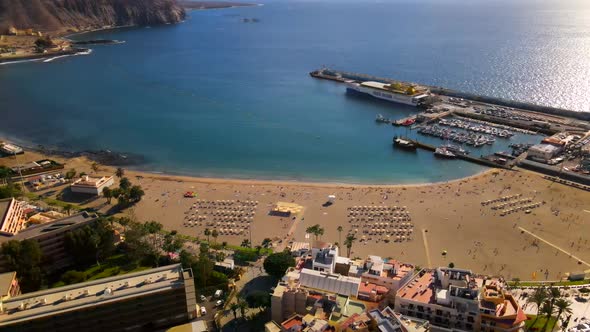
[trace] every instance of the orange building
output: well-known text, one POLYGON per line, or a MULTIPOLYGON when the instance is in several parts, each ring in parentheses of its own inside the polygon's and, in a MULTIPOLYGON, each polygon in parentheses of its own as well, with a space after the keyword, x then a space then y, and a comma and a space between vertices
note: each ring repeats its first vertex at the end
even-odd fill
POLYGON ((13 198, 9 198, 0 200, 0 235, 7 236, 12 236, 18 233, 22 229, 24 228, 26 222, 24 209, 25 203, 24 201, 19 201, 13 198))

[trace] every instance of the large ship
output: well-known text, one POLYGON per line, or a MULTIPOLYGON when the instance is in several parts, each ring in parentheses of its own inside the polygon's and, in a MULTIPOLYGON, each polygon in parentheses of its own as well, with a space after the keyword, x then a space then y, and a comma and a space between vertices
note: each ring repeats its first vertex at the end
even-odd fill
POLYGON ((419 86, 401 83, 395 83, 389 84, 372 81, 360 82, 352 81, 346 81, 347 91, 366 94, 380 99, 412 106, 417 106, 421 104, 429 94, 428 90, 419 86))

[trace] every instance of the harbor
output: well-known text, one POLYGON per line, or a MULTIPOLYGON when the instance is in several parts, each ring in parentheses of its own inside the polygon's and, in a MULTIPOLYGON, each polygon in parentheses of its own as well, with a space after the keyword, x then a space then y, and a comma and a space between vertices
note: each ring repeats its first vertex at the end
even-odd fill
POLYGON ((407 127, 405 136, 394 135, 393 146, 407 151, 419 149, 433 152, 435 157, 447 159, 458 159, 485 166, 509 169, 517 166, 586 183, 590 174, 590 126, 588 114, 566 110, 463 93, 442 88, 369 75, 324 68, 310 72, 311 77, 345 84, 347 94, 366 96, 369 102, 371 98, 382 100, 405 107, 413 107, 414 111, 399 118, 391 118, 378 114, 375 122, 407 127), (408 130, 423 138, 409 138, 408 130), (559 172, 542 165, 548 165, 560 168, 559 172), (432 138, 441 140, 441 145, 435 144, 432 138))

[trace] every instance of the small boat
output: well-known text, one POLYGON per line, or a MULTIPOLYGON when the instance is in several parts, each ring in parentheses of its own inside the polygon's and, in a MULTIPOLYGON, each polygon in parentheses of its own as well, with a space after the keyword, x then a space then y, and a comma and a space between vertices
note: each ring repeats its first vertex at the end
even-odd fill
POLYGON ((470 152, 457 145, 447 144, 445 145, 440 146, 443 148, 444 148, 449 151, 456 155, 466 155, 470 152))
POLYGON ((456 155, 452 152, 447 149, 448 148, 443 147, 439 147, 435 149, 434 155, 438 157, 452 159, 456 157, 456 155))
POLYGON ((414 118, 410 118, 406 120, 401 123, 402 126, 409 126, 413 125, 416 121, 416 119, 414 118))
POLYGON ((395 136, 393 139, 393 145, 400 148, 410 150, 416 150, 417 147, 415 143, 412 141, 408 139, 404 139, 400 137, 395 136))
POLYGON ((378 114, 375 121, 379 123, 389 123, 392 122, 388 119, 384 117, 380 114, 378 114))

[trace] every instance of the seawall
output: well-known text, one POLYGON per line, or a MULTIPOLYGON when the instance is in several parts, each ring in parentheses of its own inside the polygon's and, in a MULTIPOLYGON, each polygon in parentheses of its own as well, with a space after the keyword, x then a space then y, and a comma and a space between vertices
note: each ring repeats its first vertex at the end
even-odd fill
POLYGON ((590 112, 579 112, 570 110, 524 102, 511 100, 495 97, 486 96, 439 87, 407 82, 364 74, 341 71, 329 69, 321 69, 309 73, 313 77, 343 82, 347 80, 364 81, 370 80, 385 83, 389 83, 402 82, 408 84, 417 84, 425 87, 435 94, 471 100, 486 103, 536 112, 566 117, 586 121, 590 121, 590 112))

